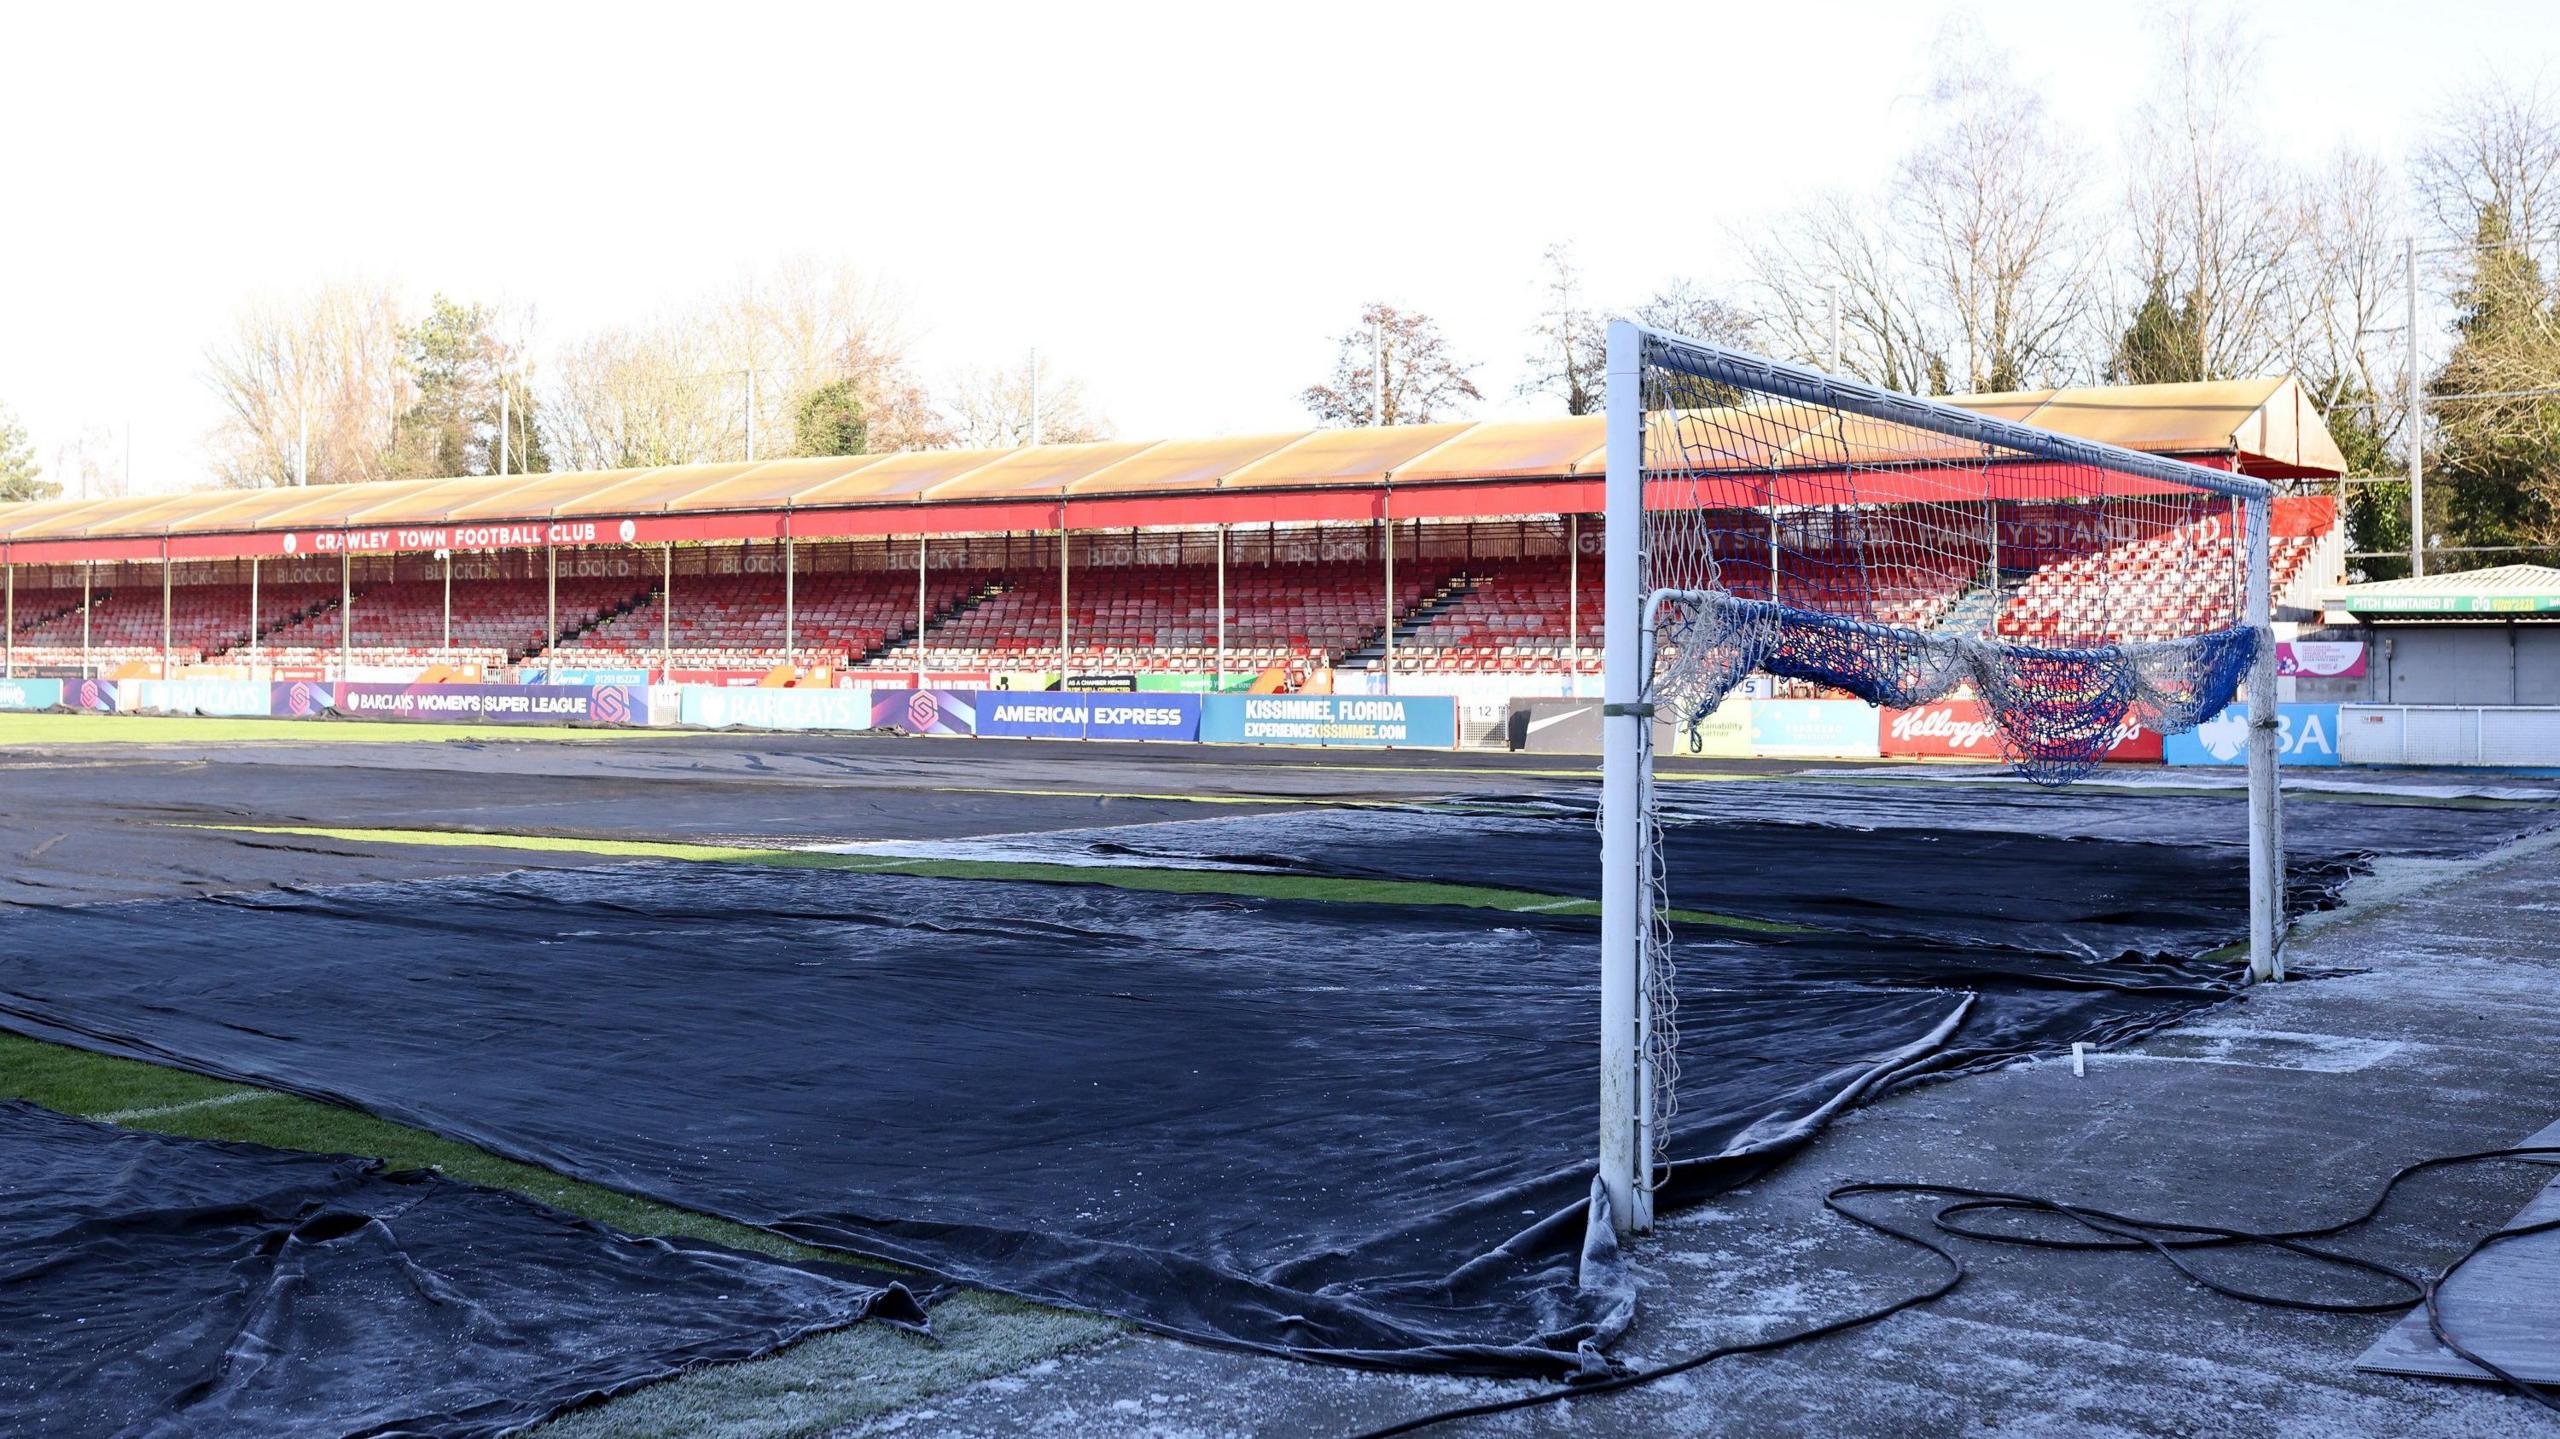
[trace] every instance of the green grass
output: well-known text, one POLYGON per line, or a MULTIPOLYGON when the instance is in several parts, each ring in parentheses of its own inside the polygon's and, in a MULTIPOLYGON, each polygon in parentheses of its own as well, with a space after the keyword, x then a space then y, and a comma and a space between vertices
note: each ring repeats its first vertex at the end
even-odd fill
POLYGON ((665 733, 637 729, 583 728, 392 721, 267 719, 148 715, 73 714, 0 712, 0 745, 189 744, 289 741, 326 743, 533 740, 587 741, 622 739, 665 733))
MULTIPOLYGON (((819 1434, 1119 1333, 1121 1325, 992 1294, 961 1291, 934 1306, 931 1338, 881 1324, 816 1337, 766 1359, 699 1370, 555 1420, 543 1433, 589 1439, 711 1434, 760 1439, 819 1434)), ((350 1109, 177 1070, 0 1033, 0 1096, 29 1100, 57 1111, 169 1135, 255 1143, 281 1149, 380 1158, 396 1169, 432 1169, 454 1178, 520 1194, 628 1233, 695 1238, 789 1258, 846 1258, 736 1223, 615 1192, 350 1109)))
MULTIPOLYGON (((325 838, 348 842, 430 847, 488 849, 891 874, 935 878, 1095 885, 1161 893, 1208 894, 1329 902, 1462 907, 1571 916, 1597 916, 1599 903, 1538 892, 1440 883, 1118 865, 1062 865, 1031 862, 909 858, 866 854, 754 848, 557 835, 487 834, 463 831, 302 826, 186 826, 226 832, 325 838)), ((1675 922, 1767 933, 1803 933, 1802 926, 1687 910, 1671 910, 1667 916, 1675 922)))

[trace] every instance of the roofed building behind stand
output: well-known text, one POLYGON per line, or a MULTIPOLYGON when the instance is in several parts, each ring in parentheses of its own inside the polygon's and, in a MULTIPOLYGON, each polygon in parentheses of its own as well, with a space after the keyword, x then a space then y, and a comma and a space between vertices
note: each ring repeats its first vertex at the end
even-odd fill
MULTIPOLYGON (((1525 693, 1598 673, 1601 636, 1601 422, 1588 418, 765 462, 0 505, 0 564, 8 583, 6 668, 12 673, 172 672, 194 665, 320 673, 533 661, 685 672, 813 666, 884 684, 939 672, 1198 676, 1365 671, 1355 684, 1426 686, 1431 676, 1514 675, 1525 693)), ((2137 573, 2142 601, 2170 628, 2221 578, 2180 568, 2220 563, 2236 532, 2227 514, 2198 507, 2213 542, 2168 553, 2115 541, 2103 505, 2035 506, 2004 498, 1993 466, 1971 492, 1914 496, 1939 536, 1978 516, 1982 540, 1874 565, 1876 531, 1918 521, 1893 504, 1846 513, 1782 501, 1820 462, 1776 453, 1736 463, 1733 517, 1712 543, 1725 586, 1745 597, 1858 597, 1897 624, 2032 638, 2073 633, 2102 574, 2137 573)), ((2051 428, 2281 479, 2336 474, 2337 451, 2290 380, 1972 396, 1955 402, 2051 428)), ((2336 518, 2324 500, 2279 506, 2278 585, 2333 580, 2336 518)))

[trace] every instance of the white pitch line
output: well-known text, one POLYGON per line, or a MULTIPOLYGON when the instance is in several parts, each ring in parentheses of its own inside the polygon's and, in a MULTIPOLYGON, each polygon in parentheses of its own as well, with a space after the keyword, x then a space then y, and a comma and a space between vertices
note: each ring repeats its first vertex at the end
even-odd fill
POLYGON ((1516 912, 1527 912, 1532 913, 1553 911, 1579 904, 1589 903, 1588 901, 1576 898, 1568 898, 1542 904, 1517 907, 1516 912))
POLYGON ((167 1105, 121 1110, 90 1116, 97 1121, 119 1125, 138 1120, 159 1118, 177 1114, 231 1105, 268 1097, 268 1090, 241 1089, 198 1100, 167 1105))

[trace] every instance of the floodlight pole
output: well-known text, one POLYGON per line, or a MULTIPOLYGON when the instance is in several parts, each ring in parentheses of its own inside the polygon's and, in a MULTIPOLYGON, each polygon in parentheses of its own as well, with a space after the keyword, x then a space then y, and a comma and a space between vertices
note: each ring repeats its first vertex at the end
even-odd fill
POLYGON ((1395 572, 1396 536, 1391 512, 1392 490, 1390 481, 1381 503, 1380 530, 1384 553, 1384 641, 1381 673, 1383 677, 1380 693, 1393 694, 1394 688, 1395 632, 1398 608, 1396 603, 1395 572))
POLYGON ((2407 423, 2406 448, 2411 530, 2410 550, 2411 578, 2425 576, 2425 527, 2423 493, 2423 437, 2424 405, 2420 363, 2420 336, 2418 326, 2418 269, 2414 237, 2404 240, 2407 364, 2407 423))
POLYGON ((1579 668, 1579 514, 1571 514, 1567 517, 1568 563, 1568 647, 1566 668, 1568 697, 1577 693, 1579 668))
POLYGON ((2275 692, 2278 667, 2272 627, 2270 497, 2260 496, 2245 500, 2247 560, 2245 621, 2259 641, 2247 682, 2249 714, 2248 749, 2250 892, 2250 974, 2255 981, 2285 978, 2281 948, 2285 881, 2280 829, 2279 714, 2275 692))
POLYGON ((1217 650, 1213 687, 1214 692, 1224 693, 1224 680, 1227 664, 1227 622, 1226 575, 1228 540, 1228 526, 1222 522, 1216 528, 1217 650))
POLYGON ((1639 629, 1644 580, 1641 558, 1643 426, 1641 331, 1624 321, 1612 321, 1607 332, 1606 504, 1605 563, 1602 847, 1601 1049, 1599 1182, 1620 1235, 1650 1230, 1652 1202, 1639 1168, 1650 1143, 1641 1131, 1639 1110, 1650 1088, 1641 1015, 1643 948, 1651 927, 1646 895, 1650 866, 1641 807, 1651 728, 1643 671, 1646 657, 1639 629))
POLYGON ((1067 526, 1065 506, 1062 500, 1060 508, 1061 521, 1059 563, 1059 673, 1058 688, 1062 693, 1069 688, 1071 630, 1070 599, 1070 532, 1067 526))
POLYGON ((171 679, 173 639, 173 626, 172 561, 165 538, 163 544, 163 583, 162 588, 163 610, 163 640, 161 648, 160 679, 165 682, 171 679))
POLYGON ((0 602, 0 607, 5 607, 5 615, 0 615, 0 678, 14 679, 14 563, 0 563, 0 590, 5 590, 5 600, 0 602))
POLYGON ((343 683, 351 682, 352 617, 351 555, 342 532, 340 539, 341 569, 341 648, 338 680, 343 683))
POLYGON ((251 622, 248 641, 249 674, 252 681, 256 681, 262 636, 260 632, 260 560, 254 556, 249 559, 249 605, 251 622))

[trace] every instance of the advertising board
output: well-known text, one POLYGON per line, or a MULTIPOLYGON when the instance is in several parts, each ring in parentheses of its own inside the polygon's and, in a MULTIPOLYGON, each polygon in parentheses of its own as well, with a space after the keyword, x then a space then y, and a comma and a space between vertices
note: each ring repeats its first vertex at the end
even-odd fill
POLYGON ((874 689, 871 693, 872 727, 919 734, 970 735, 976 733, 976 690, 931 689, 874 689))
MULTIPOLYGON (((1892 757, 2000 759, 2002 749, 1996 726, 1977 699, 1950 699, 1904 709, 1890 709, 1879 712, 1879 751, 1892 757)), ((2119 725, 2107 761, 2159 763, 2163 756, 2161 736, 2129 719, 2119 725)))
POLYGON ((682 685, 679 716, 683 724, 711 728, 739 727, 752 729, 857 731, 871 728, 873 716, 871 691, 864 689, 770 688, 682 685))
POLYGON ((120 697, 117 682, 95 679, 83 679, 64 683, 62 703, 74 709, 97 712, 112 712, 118 709, 120 697))
POLYGON ((1876 709, 1860 700, 1752 700, 1749 714, 1750 754, 1777 757, 1873 757, 1879 754, 1879 728, 1876 709))
MULTIPOLYGON (((2339 708, 2337 704, 2279 704, 2278 751, 2281 765, 2335 766, 2341 763, 2338 748, 2339 708)), ((2247 705, 2237 702, 2189 732, 2167 736, 2164 746, 2165 761, 2172 766, 2245 765, 2248 734, 2247 705)))
POLYGON ((182 680, 178 681, 137 681, 129 684, 131 706, 138 711, 228 717, 264 717, 270 714, 270 687, 264 683, 244 681, 182 680))
POLYGON ((294 679, 275 681, 269 685, 270 714, 277 717, 294 718, 308 718, 329 713, 334 707, 334 685, 319 680, 294 679))
POLYGON ((1456 702, 1445 696, 1298 695, 1204 695, 1199 738, 1212 742, 1452 748, 1457 744, 1456 702))
POLYGON ((366 718, 542 724, 628 724, 646 716, 645 692, 626 686, 404 685, 343 682, 334 688, 335 709, 349 718, 366 718))
POLYGON ((42 710, 57 707, 64 702, 64 685, 62 681, 51 679, 0 679, 0 710, 42 710))

